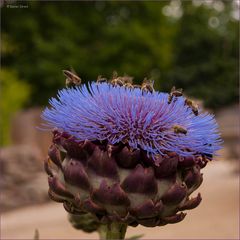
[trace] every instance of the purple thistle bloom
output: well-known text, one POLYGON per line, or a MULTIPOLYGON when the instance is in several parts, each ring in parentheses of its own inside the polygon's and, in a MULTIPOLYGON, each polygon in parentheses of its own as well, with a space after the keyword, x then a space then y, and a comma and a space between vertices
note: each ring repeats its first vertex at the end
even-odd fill
POLYGON ((41 116, 46 122, 45 127, 50 128, 56 128, 75 137, 76 141, 84 141, 107 140, 109 144, 115 144, 120 142, 127 143, 133 149, 141 149, 146 151, 149 157, 155 158, 158 154, 162 155, 166 152, 176 152, 179 156, 202 155, 214 155, 221 147, 222 141, 218 132, 218 127, 213 115, 207 113, 203 113, 200 108, 199 115, 195 116, 190 108, 185 105, 185 97, 174 97, 172 102, 168 105, 168 94, 156 92, 145 92, 139 89, 131 89, 112 85, 108 83, 96 83, 92 83, 78 87, 60 90, 57 97, 50 100, 51 108, 46 108, 41 116), (179 126, 187 130, 186 134, 180 133, 176 133, 172 127, 179 126))
MULTIPOLYGON (((190 210, 197 207, 202 199, 200 193, 195 197, 189 197, 201 184, 203 179, 200 171, 220 148, 222 142, 214 116, 197 109, 196 105, 190 100, 183 97, 180 89, 172 88, 170 95, 166 93, 160 93, 153 90, 151 82, 143 82, 141 89, 131 83, 130 78, 118 77, 114 78, 107 83, 101 83, 102 79, 98 79, 96 83, 60 90, 57 97, 50 100, 51 107, 44 110, 42 118, 46 121, 44 125, 47 129, 54 129, 52 143, 49 149, 48 156, 44 163, 45 170, 48 175, 49 189, 49 195, 52 200, 63 203, 65 209, 70 213, 80 217, 77 221, 77 227, 86 231, 93 231, 105 224, 115 224, 127 226, 136 226, 140 224, 147 227, 162 226, 182 221, 186 214, 178 211, 190 210), (91 228, 83 219, 91 220, 91 228)), ((67 72, 71 77, 76 75, 67 72)))

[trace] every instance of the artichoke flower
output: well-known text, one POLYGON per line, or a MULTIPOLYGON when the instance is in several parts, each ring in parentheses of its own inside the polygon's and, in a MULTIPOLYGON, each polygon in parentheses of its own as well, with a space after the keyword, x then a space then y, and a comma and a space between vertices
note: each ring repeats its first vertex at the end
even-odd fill
POLYGON ((64 208, 70 213, 70 219, 75 227, 89 232, 106 228, 110 234, 104 236, 108 239, 112 238, 123 238, 127 227, 141 225, 148 227, 162 226, 182 221, 186 215, 183 211, 192 209, 198 206, 201 201, 200 193, 190 196, 201 184, 203 179, 201 171, 221 147, 222 141, 218 132, 218 127, 213 115, 206 113, 199 109, 197 113, 187 104, 188 100, 182 95, 163 93, 142 88, 128 87, 132 84, 113 84, 109 82, 91 82, 91 83, 64 89, 59 91, 57 97, 50 100, 51 107, 44 110, 42 116, 45 121, 44 125, 47 129, 52 130, 53 138, 45 164, 45 170, 48 174, 49 190, 49 195, 52 200, 63 203, 64 208))

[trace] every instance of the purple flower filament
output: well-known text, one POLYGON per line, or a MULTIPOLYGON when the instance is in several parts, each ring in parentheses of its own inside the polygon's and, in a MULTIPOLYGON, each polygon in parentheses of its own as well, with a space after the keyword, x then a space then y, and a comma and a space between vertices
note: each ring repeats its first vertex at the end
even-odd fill
POLYGON ((218 127, 213 115, 199 111, 199 115, 195 116, 192 111, 185 103, 185 97, 174 97, 170 104, 168 104, 168 94, 157 92, 145 92, 140 89, 133 89, 117 86, 113 86, 108 83, 97 83, 93 82, 83 86, 60 90, 56 98, 52 98, 50 101, 51 108, 46 108, 41 116, 46 122, 44 126, 51 129, 56 128, 61 131, 66 132, 75 137, 77 141, 85 141, 106 140, 111 144, 116 144, 121 142, 126 143, 133 149, 141 149, 147 152, 148 156, 153 157, 157 154, 163 155, 167 151, 176 153, 180 156, 198 155, 203 154, 214 155, 221 147, 222 141, 218 132, 218 127), (177 133, 172 128, 177 125, 187 130, 187 134, 177 133))

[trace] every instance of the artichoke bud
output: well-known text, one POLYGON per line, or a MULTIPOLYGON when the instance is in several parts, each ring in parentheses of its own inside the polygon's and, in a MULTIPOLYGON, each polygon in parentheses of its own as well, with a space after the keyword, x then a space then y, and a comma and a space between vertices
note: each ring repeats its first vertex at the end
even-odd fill
POLYGON ((200 166, 195 162, 185 168, 182 163, 190 160, 181 159, 181 165, 178 157, 163 158, 158 166, 149 158, 147 167, 146 164, 146 154, 140 150, 130 151, 127 145, 121 146, 104 143, 105 146, 99 147, 99 142, 78 142, 71 139, 66 134, 55 131, 53 137, 53 143, 58 136, 58 144, 54 143, 49 149, 49 157, 45 164, 45 168, 46 172, 49 176, 49 195, 52 200, 63 203, 65 210, 69 212, 71 221, 74 227, 79 228, 88 232, 93 231, 101 223, 107 223, 113 221, 118 221, 133 226, 140 224, 144 226, 151 227, 164 225, 170 223, 175 223, 183 220, 186 215, 178 211, 191 209, 197 207, 202 199, 199 193, 196 198, 189 198, 190 194, 199 187, 202 181, 202 177, 200 173, 200 166), (61 152, 66 154, 63 159, 61 152))
POLYGON ((196 113, 180 90, 173 88, 170 94, 157 92, 153 88, 153 82, 145 81, 141 87, 134 85, 125 79, 115 76, 110 82, 99 81, 61 90, 57 97, 50 100, 51 107, 44 110, 42 118, 47 122, 43 125, 53 132, 53 140, 48 152, 48 157, 44 163, 44 169, 48 175, 49 191, 49 197, 54 201, 63 203, 65 210, 70 213, 70 220, 74 227, 93 232, 99 225, 117 223, 123 225, 137 226, 138 224, 148 227, 162 226, 179 222, 183 220, 186 214, 182 212, 197 207, 201 201, 201 194, 194 197, 190 196, 201 184, 203 179, 200 171, 212 158, 221 147, 222 142, 214 116, 198 109, 196 113))

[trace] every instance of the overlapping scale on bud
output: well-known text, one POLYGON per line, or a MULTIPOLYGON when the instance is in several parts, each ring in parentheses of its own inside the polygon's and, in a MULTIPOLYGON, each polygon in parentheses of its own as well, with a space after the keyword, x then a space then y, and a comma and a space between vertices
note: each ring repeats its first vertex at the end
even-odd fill
POLYGON ((105 223, 114 221, 125 222, 132 226, 136 226, 139 224, 149 227, 159 226, 171 223, 175 223, 184 219, 185 215, 182 211, 191 209, 197 207, 201 200, 200 193, 191 199, 190 194, 199 187, 202 181, 202 177, 200 170, 204 163, 208 160, 203 157, 181 157, 171 152, 166 152, 159 162, 158 167, 154 162, 154 160, 148 157, 145 151, 141 150, 132 150, 125 144, 111 145, 106 142, 96 141, 92 141, 77 142, 71 135, 55 130, 53 133, 53 144, 50 146, 47 160, 45 162, 45 169, 48 175, 49 187, 49 196, 55 201, 63 203, 64 207, 70 214, 84 215, 91 212, 94 222, 105 223))
MULTIPOLYGON (((194 196, 190 195, 202 184, 202 175, 200 171, 220 148, 221 140, 218 132, 218 128, 213 116, 205 113, 182 95, 180 90, 173 88, 170 94, 155 92, 151 84, 145 83, 140 87, 117 77, 110 82, 103 78, 99 78, 97 83, 92 83, 59 91, 58 97, 50 100, 51 107, 44 110, 42 117, 46 122, 45 126, 53 131, 53 139, 45 164, 45 170, 48 174, 49 190, 49 195, 54 201, 62 202, 65 209, 74 216, 81 216, 89 221, 78 222, 75 227, 88 231, 93 231, 101 224, 113 222, 121 222, 133 226, 141 225, 149 227, 159 226, 182 221, 186 215, 183 211, 192 209, 198 206, 201 201, 200 193, 194 196), (92 223, 90 228, 84 222, 92 223)), ((71 217, 73 223, 75 218, 71 217)))

